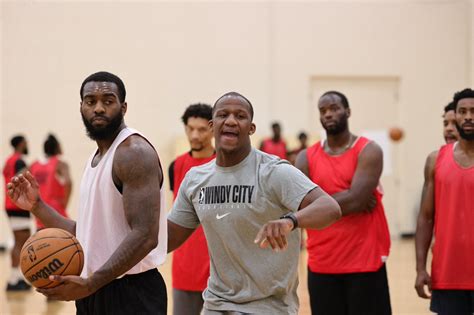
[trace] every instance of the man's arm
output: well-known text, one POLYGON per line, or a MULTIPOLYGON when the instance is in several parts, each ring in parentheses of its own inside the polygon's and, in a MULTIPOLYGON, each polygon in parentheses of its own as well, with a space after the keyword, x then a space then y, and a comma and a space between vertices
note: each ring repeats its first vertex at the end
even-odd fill
POLYGON ((287 244, 286 237, 294 228, 296 223, 298 227, 305 228, 321 229, 336 221, 341 215, 341 211, 339 206, 335 200, 320 188, 315 185, 307 176, 294 167, 285 162, 281 162, 271 168, 271 172, 268 177, 263 181, 265 185, 263 189, 267 192, 270 198, 274 198, 280 202, 282 207, 291 211, 290 215, 293 219, 288 218, 273 220, 265 224, 258 233, 255 241, 260 247, 264 248, 269 245, 275 250, 282 250, 286 248, 287 244))
POLYGON ((416 258, 416 266, 417 276, 415 284, 415 288, 419 296, 423 298, 431 298, 425 291, 424 286, 427 285, 430 292, 431 292, 431 278, 426 269, 427 255, 432 240, 434 223, 434 215, 435 211, 434 202, 434 172, 438 151, 430 153, 425 164, 424 175, 425 179, 423 187, 422 196, 419 215, 418 215, 416 232, 415 236, 416 258))
MULTIPOLYGON (((372 193, 378 184, 383 165, 383 154, 379 146, 372 142, 367 145, 359 156, 358 165, 349 190, 342 191, 331 196, 340 204, 343 215, 360 211, 370 210, 376 205, 376 201, 375 197, 372 193)), ((310 178, 307 156, 307 150, 303 149, 298 155, 296 159, 295 166, 307 176, 310 178)))
MULTIPOLYGON (((322 229, 337 221, 341 216, 341 211, 337 202, 320 188, 317 187, 307 193, 300 205, 298 212, 294 214, 299 228, 322 229)), ((277 251, 286 249, 288 244, 286 236, 294 229, 294 224, 292 220, 288 219, 277 219, 269 222, 262 227, 258 233, 255 241, 261 248, 265 248, 271 246, 272 249, 277 251)))
POLYGON ((72 190, 72 179, 71 179, 69 167, 67 163, 63 161, 59 161, 57 165, 56 172, 58 179, 64 187, 65 191, 65 204, 64 206, 66 207, 69 201, 72 190))
POLYGON ((295 216, 298 222, 298 227, 302 228, 317 229, 322 229, 337 221, 341 216, 341 208, 334 198, 329 195, 320 188, 316 187, 307 194, 302 201, 298 210, 295 216))
POLYGON ((169 253, 175 250, 181 246, 191 235, 194 231, 195 229, 186 228, 174 223, 168 219, 168 243, 167 252, 169 253))
POLYGON ((368 206, 370 203, 373 192, 376 188, 379 182, 383 167, 383 153, 380 147, 374 142, 369 142, 359 155, 357 167, 351 182, 351 187, 347 190, 342 191, 332 195, 332 196, 339 204, 341 206, 342 214, 346 215, 369 210, 368 206))
POLYGON ((295 163, 295 167, 296 167, 304 174, 309 178, 310 178, 308 162, 307 157, 307 149, 303 149, 303 150, 299 152, 296 158, 295 163))
POLYGON ((169 184, 170 188, 171 191, 174 192, 174 171, 175 161, 173 161, 170 165, 168 169, 169 184))
POLYGON ((75 235, 76 222, 72 220, 63 217, 56 211, 43 202, 39 193, 39 185, 31 173, 28 170, 26 173, 13 177, 12 181, 7 184, 8 193, 11 199, 19 208, 30 211, 32 213, 41 220, 46 227, 60 228, 66 230, 75 235))

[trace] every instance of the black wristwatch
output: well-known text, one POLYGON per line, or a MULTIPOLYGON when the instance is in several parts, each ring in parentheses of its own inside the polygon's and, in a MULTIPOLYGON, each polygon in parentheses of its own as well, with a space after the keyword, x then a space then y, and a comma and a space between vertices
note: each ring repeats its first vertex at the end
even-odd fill
POLYGON ((279 218, 282 219, 290 219, 293 223, 293 228, 292 230, 296 229, 298 226, 298 221, 295 215, 293 215, 295 214, 291 212, 286 214, 279 218))

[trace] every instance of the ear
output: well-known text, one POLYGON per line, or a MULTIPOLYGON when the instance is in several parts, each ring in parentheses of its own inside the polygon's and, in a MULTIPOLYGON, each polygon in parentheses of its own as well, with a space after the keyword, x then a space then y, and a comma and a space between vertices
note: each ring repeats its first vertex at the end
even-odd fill
POLYGON ((351 116, 351 109, 350 108, 346 108, 346 114, 348 118, 351 116))
POLYGON ((209 120, 208 124, 212 131, 213 127, 213 120, 211 120, 213 119, 209 120))
POLYGON ((251 126, 249 131, 249 135, 253 135, 255 133, 256 129, 256 125, 253 123, 251 123, 251 126))
POLYGON ((125 102, 121 104, 121 107, 122 115, 125 115, 127 111, 127 102, 125 102))

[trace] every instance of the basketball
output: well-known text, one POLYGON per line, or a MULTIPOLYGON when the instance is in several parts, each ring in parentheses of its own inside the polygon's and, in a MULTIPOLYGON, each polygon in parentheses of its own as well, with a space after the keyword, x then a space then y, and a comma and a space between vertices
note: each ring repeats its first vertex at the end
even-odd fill
POLYGON ((53 288, 61 283, 49 280, 49 275, 80 275, 84 262, 83 250, 76 238, 70 233, 64 230, 56 228, 47 228, 39 231, 30 237, 25 243, 21 250, 20 259, 21 270, 26 279, 36 288, 53 288))
POLYGON ((402 129, 397 127, 392 127, 391 129, 390 127, 389 133, 390 139, 396 142, 400 141, 403 137, 404 134, 402 129))

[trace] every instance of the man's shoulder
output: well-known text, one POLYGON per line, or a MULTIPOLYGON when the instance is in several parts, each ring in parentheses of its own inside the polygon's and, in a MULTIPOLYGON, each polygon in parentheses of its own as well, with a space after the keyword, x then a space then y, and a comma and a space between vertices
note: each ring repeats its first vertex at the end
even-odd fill
POLYGON ((189 173, 193 176, 197 176, 201 175, 208 174, 214 170, 215 166, 215 160, 211 160, 203 164, 191 167, 187 173, 189 173))
POLYGON ((286 160, 282 159, 281 159, 273 155, 265 153, 265 152, 255 149, 256 157, 256 161, 260 175, 264 177, 269 175, 275 170, 281 167, 287 167, 292 165, 286 160))

